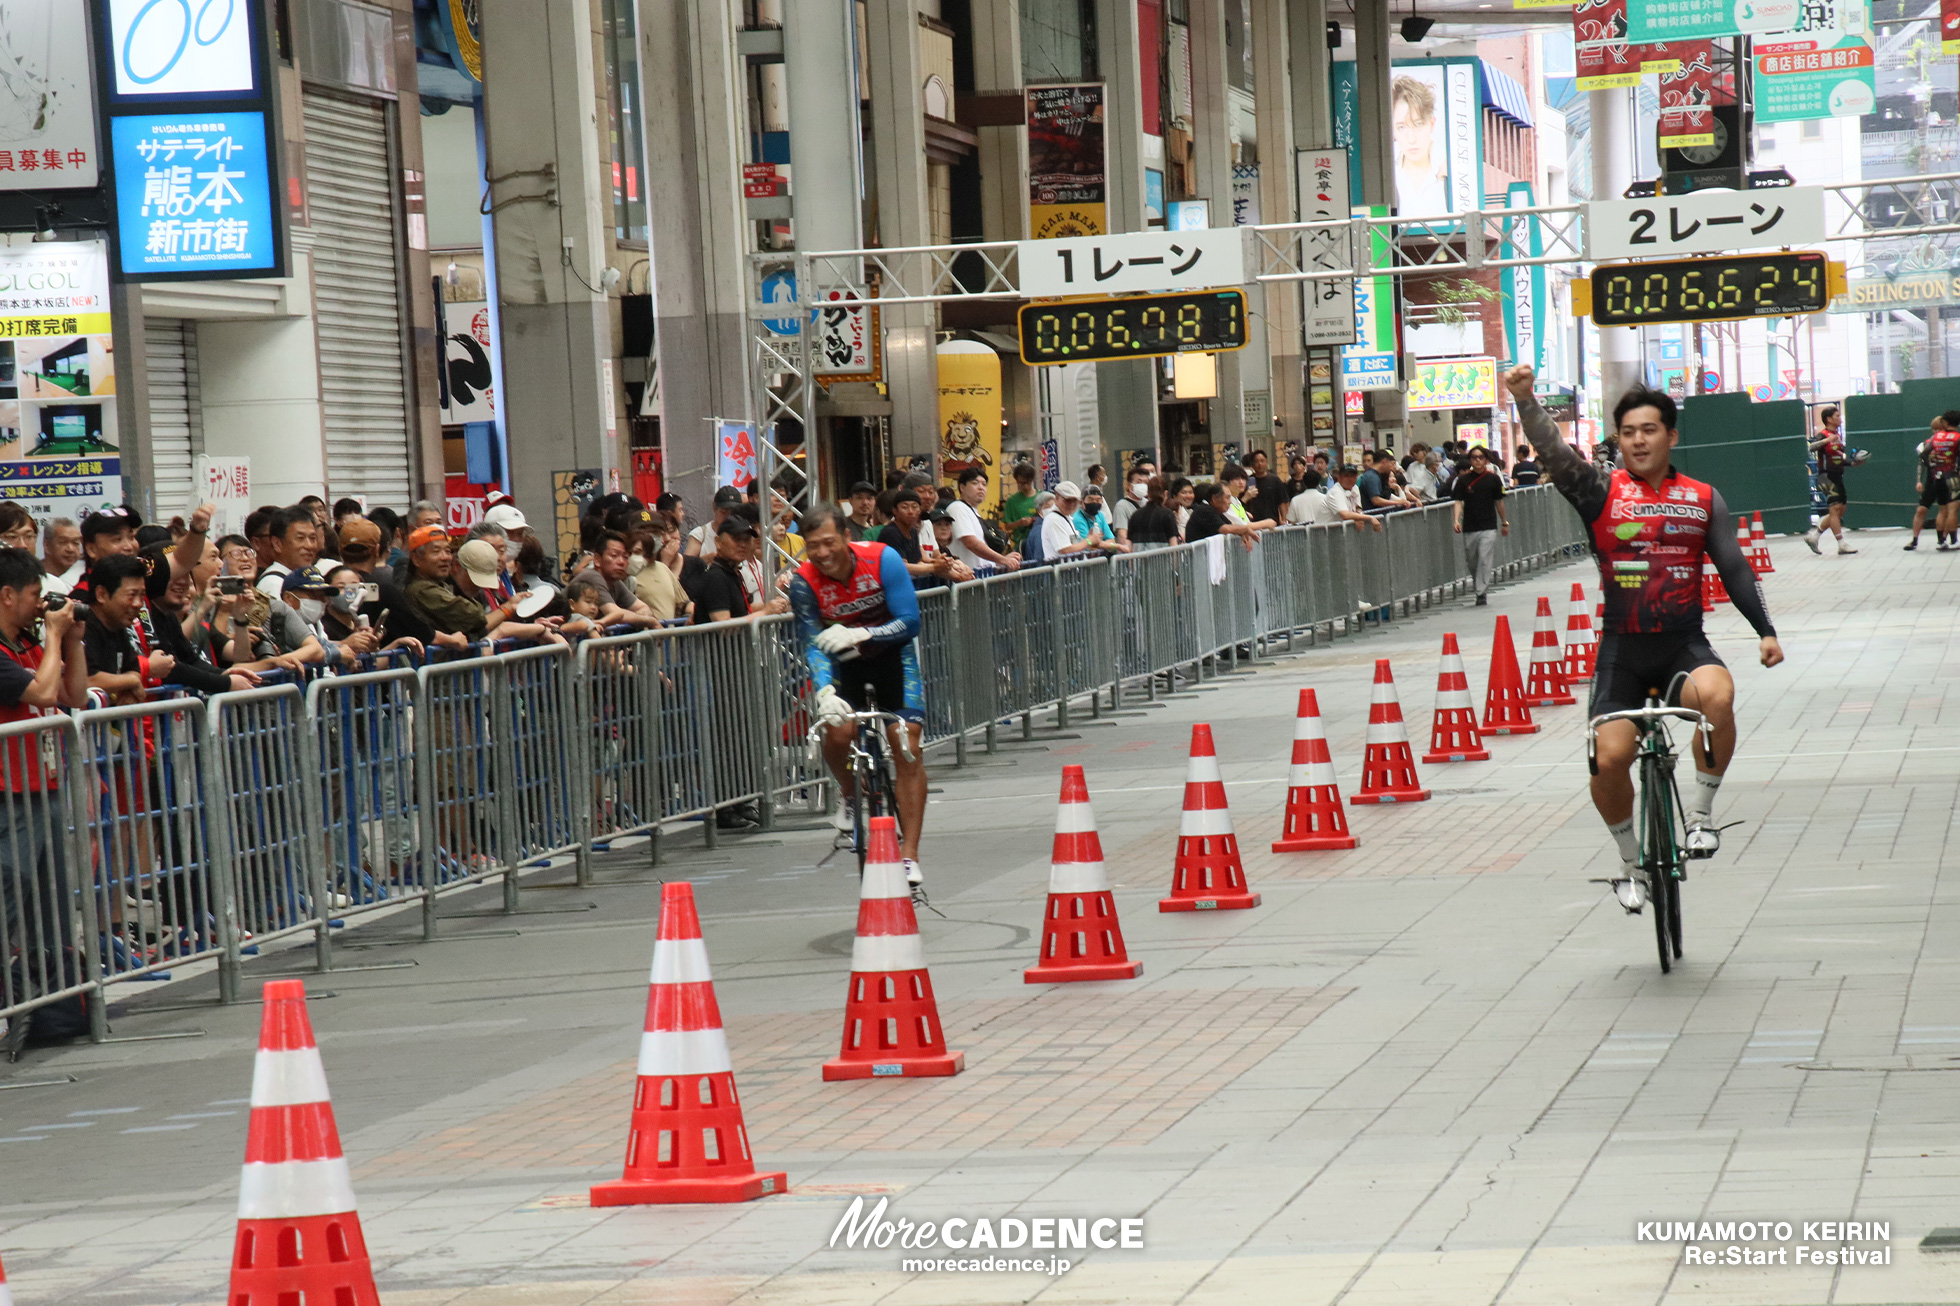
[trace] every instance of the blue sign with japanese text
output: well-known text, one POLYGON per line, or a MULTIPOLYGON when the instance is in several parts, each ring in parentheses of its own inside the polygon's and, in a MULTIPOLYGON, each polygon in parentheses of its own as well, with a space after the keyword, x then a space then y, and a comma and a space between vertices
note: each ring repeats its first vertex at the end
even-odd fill
POLYGON ((272 164, 268 157, 266 116, 259 112, 200 112, 119 116, 111 119, 111 152, 117 199, 119 270, 127 277, 151 277, 161 274, 276 273, 280 266, 272 164))

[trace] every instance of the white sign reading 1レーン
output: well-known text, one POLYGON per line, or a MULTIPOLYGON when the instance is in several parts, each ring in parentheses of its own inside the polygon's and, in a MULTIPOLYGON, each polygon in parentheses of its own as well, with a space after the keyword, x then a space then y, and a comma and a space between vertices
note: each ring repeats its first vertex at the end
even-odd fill
POLYGON ((1595 262, 1624 258, 1661 257, 1812 245, 1824 241, 1826 233, 1822 187, 1785 187, 1742 191, 1716 190, 1629 200, 1592 201, 1586 208, 1587 256, 1595 262))
POLYGON ((105 52, 111 60, 118 96, 249 96, 256 93, 250 0, 108 0, 112 51, 105 52))
POLYGON ((1185 231, 1162 231, 1018 242, 1021 293, 1036 298, 1234 287, 1244 283, 1244 236, 1236 227, 1185 231))

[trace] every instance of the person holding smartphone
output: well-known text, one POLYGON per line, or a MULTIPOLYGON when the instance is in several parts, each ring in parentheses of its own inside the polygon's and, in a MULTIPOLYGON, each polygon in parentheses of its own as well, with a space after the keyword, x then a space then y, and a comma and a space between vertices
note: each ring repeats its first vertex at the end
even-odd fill
POLYGON ((420 639, 409 635, 390 637, 393 633, 387 626, 393 610, 380 609, 381 586, 368 580, 355 568, 344 563, 330 570, 326 577, 329 594, 321 620, 322 627, 334 642, 361 652, 402 650, 419 660, 425 647, 420 639))

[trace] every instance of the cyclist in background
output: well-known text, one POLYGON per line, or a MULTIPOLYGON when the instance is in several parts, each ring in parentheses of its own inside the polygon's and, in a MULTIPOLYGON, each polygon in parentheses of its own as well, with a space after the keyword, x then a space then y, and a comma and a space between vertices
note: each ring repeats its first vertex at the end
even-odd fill
MULTIPOLYGON (((1613 410, 1622 469, 1591 467, 1570 448, 1532 393, 1533 368, 1522 364, 1505 375, 1527 438, 1538 453, 1545 475, 1579 511, 1600 567, 1605 607, 1589 715, 1640 709, 1650 687, 1663 687, 1674 703, 1703 713, 1713 730, 1713 748, 1696 732, 1694 781, 1684 804, 1689 858, 1709 858, 1720 847, 1711 807, 1735 748, 1734 681, 1703 633, 1700 599, 1704 558, 1714 563, 1734 604, 1760 637, 1759 658, 1769 668, 1784 660, 1754 572, 1736 542, 1733 523, 1719 490, 1674 471, 1670 456, 1679 439, 1675 400, 1642 386, 1629 391, 1613 410)), ((1632 721, 1613 721, 1597 731, 1597 773, 1590 782, 1593 801, 1614 840, 1623 865, 1612 887, 1629 913, 1644 903, 1631 771, 1640 739, 1632 721)))
POLYGON ((1819 414, 1820 432, 1807 443, 1818 461, 1818 484, 1825 496, 1827 513, 1820 523, 1811 527, 1803 538, 1813 553, 1819 553, 1820 530, 1829 529, 1835 537, 1837 554, 1854 554, 1858 551, 1845 546, 1842 524, 1848 502, 1843 473, 1850 462, 1841 427, 1841 411, 1836 405, 1825 407, 1819 414))
POLYGON ((814 712, 828 726, 822 751, 845 799, 834 821, 839 832, 854 830, 850 801, 855 791, 848 758, 857 727, 852 712, 876 710, 901 717, 910 740, 901 748, 898 724, 887 730, 895 766, 901 848, 908 884, 917 887, 924 881, 918 859, 928 781, 922 758, 923 686, 915 640, 920 628, 920 611, 911 575, 899 553, 879 543, 851 543, 846 518, 835 506, 824 504, 804 515, 799 525, 807 557, 790 579, 788 598, 815 688, 814 712))

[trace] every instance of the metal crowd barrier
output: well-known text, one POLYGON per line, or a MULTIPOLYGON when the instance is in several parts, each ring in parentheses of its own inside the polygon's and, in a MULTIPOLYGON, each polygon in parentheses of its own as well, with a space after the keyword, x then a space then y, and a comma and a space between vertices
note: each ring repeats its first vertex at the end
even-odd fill
MULTIPOLYGON (((178 697, 0 726, 0 960, 0 1019, 82 995, 93 1034, 105 1036, 105 986, 215 959, 222 1001, 238 998, 242 960, 266 941, 311 934, 319 967, 330 967, 332 926, 357 913, 417 905, 427 935, 446 892, 501 878, 505 909, 515 909, 521 874, 570 862, 586 884, 593 850, 629 834, 657 836, 664 825, 697 819, 712 843, 719 813, 752 804, 765 825, 784 802, 818 808, 826 798, 826 773, 805 747, 811 686, 791 618, 771 617, 437 660, 416 668, 329 675, 200 700, 178 697)), ((999 727, 1053 708, 1062 722, 1075 704, 1205 675, 1303 635, 1319 641, 1416 608, 1468 583, 1447 505, 1389 515, 1380 533, 1343 526, 1281 528, 1247 550, 1237 537, 1038 567, 923 592, 918 648, 925 688, 925 741, 964 759, 971 743, 994 744, 999 727)), ((1532 488, 1507 499, 1512 530, 1497 552, 1499 576, 1513 576, 1584 551, 1579 519, 1551 488, 1532 488)))

